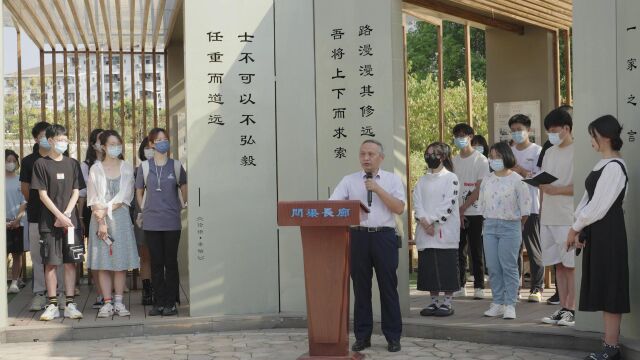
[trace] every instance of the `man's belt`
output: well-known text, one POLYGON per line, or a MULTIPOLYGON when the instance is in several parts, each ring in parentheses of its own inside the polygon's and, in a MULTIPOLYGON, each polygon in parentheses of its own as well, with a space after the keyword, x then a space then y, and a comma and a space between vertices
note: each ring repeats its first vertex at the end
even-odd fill
POLYGON ((395 231, 395 227, 384 227, 386 226, 380 227, 368 227, 358 226, 355 226, 351 227, 351 231, 352 230, 371 233, 374 232, 380 232, 395 231))

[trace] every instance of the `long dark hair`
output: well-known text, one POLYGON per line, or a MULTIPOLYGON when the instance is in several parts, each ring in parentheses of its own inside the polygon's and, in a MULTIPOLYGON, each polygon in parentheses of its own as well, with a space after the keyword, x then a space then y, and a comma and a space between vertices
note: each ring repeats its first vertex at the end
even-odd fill
POLYGON ((147 146, 148 148, 149 143, 149 139, 150 138, 146 137, 141 141, 138 151, 138 156, 141 161, 150 160, 146 158, 144 151, 147 146))
MULTIPOLYGON (((120 145, 124 147, 124 143, 122 138, 117 131, 113 130, 105 130, 100 134, 99 139, 102 145, 106 147, 106 143, 107 143, 109 137, 113 136, 117 138, 119 140, 120 144, 120 145)), ((103 161, 107 154, 106 148, 103 154, 102 159, 103 161)), ((124 157, 122 153, 117 157, 121 160, 124 160, 124 157)))
POLYGON ((429 148, 433 148, 435 154, 439 156, 441 161, 444 166, 448 171, 452 172, 454 171, 453 164, 451 158, 451 150, 450 146, 442 142, 434 142, 427 147, 424 154, 425 158, 426 158, 429 148))
POLYGON ((483 154, 487 158, 489 154, 489 146, 487 141, 483 136, 478 134, 473 137, 471 141, 472 146, 474 144, 483 146, 484 149, 483 154))
POLYGON ((623 144, 623 140, 620 136, 623 128, 615 117, 611 115, 605 115, 598 118, 589 124, 588 129, 589 134, 595 139, 596 138, 595 134, 596 132, 602 137, 610 139, 611 143, 611 147, 613 151, 618 151, 622 148, 623 144))
POLYGON ((98 140, 98 136, 105 130, 98 128, 93 130, 90 134, 86 153, 85 162, 90 168, 94 164, 97 159, 97 154, 94 148, 94 143, 98 140))

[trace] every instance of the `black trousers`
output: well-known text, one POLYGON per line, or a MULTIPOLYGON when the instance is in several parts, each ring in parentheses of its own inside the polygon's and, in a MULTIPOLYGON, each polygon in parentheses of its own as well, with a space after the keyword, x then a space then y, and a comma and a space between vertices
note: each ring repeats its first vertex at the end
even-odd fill
POLYGON ((145 238, 149 249, 151 264, 151 272, 154 296, 154 305, 169 307, 175 305, 178 294, 179 279, 177 255, 181 231, 145 231, 145 238))
POLYGON ((467 247, 472 263, 472 270, 474 278, 474 288, 485 289, 484 278, 484 273, 485 269, 484 265, 483 244, 482 231, 484 218, 480 215, 476 216, 465 216, 468 220, 468 224, 466 228, 461 228, 460 234, 459 251, 459 266, 460 284, 463 288, 466 283, 467 257, 467 247))
MULTIPOLYGON (((540 237, 540 231, 539 214, 530 214, 524 226, 522 235, 523 239, 523 244, 527 250, 530 266, 531 282, 530 291, 537 290, 542 291, 544 288, 543 280, 544 276, 544 266, 542 262, 542 257, 540 237)), ((524 269, 522 245, 521 246, 518 262, 519 262, 519 266, 520 276, 522 276, 524 269)))
POLYGON ((361 340, 369 339, 372 333, 373 325, 373 316, 371 300, 372 296, 372 276, 375 269, 380 295, 382 319, 382 332, 388 341, 401 339, 402 323, 397 287, 398 283, 396 272, 399 260, 397 243, 394 230, 388 231, 371 233, 351 230, 351 275, 355 297, 354 302, 354 332, 356 339, 361 340))

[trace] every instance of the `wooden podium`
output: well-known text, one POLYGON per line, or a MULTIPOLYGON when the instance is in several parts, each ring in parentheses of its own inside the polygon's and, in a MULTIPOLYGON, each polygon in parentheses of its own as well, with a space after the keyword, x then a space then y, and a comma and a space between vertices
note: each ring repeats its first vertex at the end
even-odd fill
POLYGON ((301 356, 298 360, 343 359, 363 359, 364 355, 357 353, 350 353, 348 335, 350 284, 350 244, 349 225, 359 225, 361 216, 368 211, 367 207, 359 201, 296 201, 296 202, 278 202, 278 226, 300 226, 302 238, 308 325, 309 353, 301 356))

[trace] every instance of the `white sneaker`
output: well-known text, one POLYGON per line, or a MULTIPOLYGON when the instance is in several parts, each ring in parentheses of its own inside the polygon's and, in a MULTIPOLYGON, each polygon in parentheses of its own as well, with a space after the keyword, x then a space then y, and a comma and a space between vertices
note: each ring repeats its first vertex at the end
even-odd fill
POLYGON ((114 308, 112 304, 109 302, 103 305, 99 310, 97 317, 100 318, 107 318, 113 316, 114 312, 114 308))
POLYGON ((10 294, 15 294, 19 293, 20 290, 17 284, 18 283, 12 283, 9 287, 7 291, 10 294))
POLYGON ((114 313, 120 316, 130 316, 130 312, 126 309, 126 306, 122 303, 116 303, 114 307, 114 313))
POLYGON ((77 309, 77 304, 73 303, 71 303, 66 306, 64 311, 64 315, 66 318, 75 319, 79 319, 83 318, 83 314, 77 309))
POLYGON ((463 287, 459 290, 453 293, 453 297, 466 297, 467 295, 466 290, 467 289, 463 287))
POLYGON ((557 325, 562 326, 566 326, 573 327, 575 324, 575 315, 573 314, 569 311, 566 311, 562 313, 561 318, 557 323, 557 325))
POLYGON ((565 311, 563 309, 559 309, 556 311, 551 315, 547 317, 542 318, 541 322, 548 324, 556 325, 558 322, 562 317, 562 315, 565 311))
POLYGON ((487 310, 484 314, 485 316, 490 317, 496 317, 502 315, 504 315, 505 311, 504 306, 499 304, 491 303, 489 310, 487 310))
POLYGON ((515 306, 513 305, 506 305, 504 308, 503 320, 504 319, 506 319, 511 320, 516 319, 516 315, 515 306))
POLYGON ((58 307, 54 304, 48 304, 50 305, 46 306, 45 310, 42 315, 41 313, 40 320, 43 321, 50 321, 60 317, 60 313, 58 307))
POLYGON ((33 298, 30 307, 30 311, 35 312, 40 311, 45 308, 46 303, 47 301, 46 297, 42 294, 36 294, 33 298))
POLYGON ((474 299, 478 300, 485 299, 485 294, 484 289, 478 288, 477 287, 474 291, 474 299))

